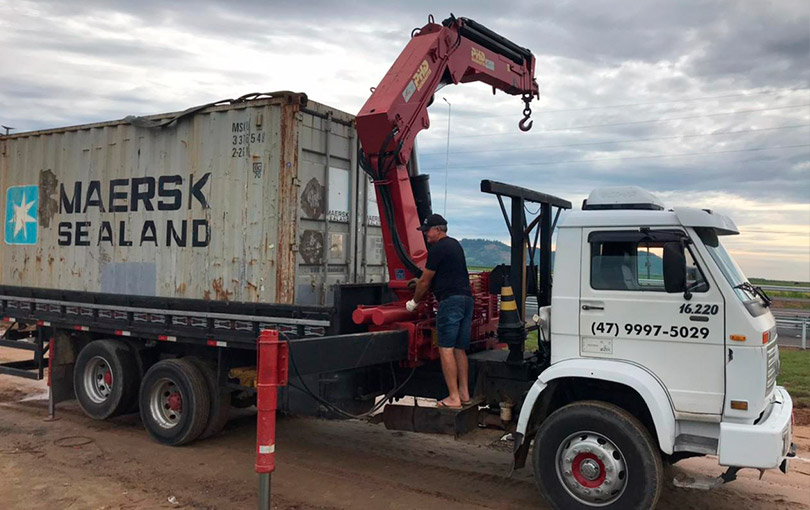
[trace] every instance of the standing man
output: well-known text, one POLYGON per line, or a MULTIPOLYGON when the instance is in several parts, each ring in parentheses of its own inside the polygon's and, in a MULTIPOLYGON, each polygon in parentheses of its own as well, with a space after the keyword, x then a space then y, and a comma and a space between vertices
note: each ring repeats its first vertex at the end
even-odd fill
POLYGON ((438 403, 439 407, 454 409, 459 409, 470 402, 468 377, 469 373, 466 351, 470 344, 473 303, 465 257, 463 249, 457 240, 447 235, 447 222, 441 215, 433 214, 425 219, 419 230, 426 233, 427 240, 430 246, 427 261, 422 274, 418 281, 413 299, 406 303, 406 308, 413 312, 431 289, 438 302, 437 322, 438 342, 442 370, 450 395, 438 403))

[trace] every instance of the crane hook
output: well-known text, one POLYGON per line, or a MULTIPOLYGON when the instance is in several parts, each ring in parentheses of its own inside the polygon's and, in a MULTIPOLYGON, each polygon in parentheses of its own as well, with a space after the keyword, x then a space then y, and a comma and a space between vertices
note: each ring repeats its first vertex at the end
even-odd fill
POLYGON ((531 112, 530 103, 532 99, 531 94, 523 94, 523 100, 525 104, 525 107, 523 111, 523 118, 519 122, 519 129, 524 132, 528 132, 533 127, 533 121, 530 119, 532 111, 531 112))

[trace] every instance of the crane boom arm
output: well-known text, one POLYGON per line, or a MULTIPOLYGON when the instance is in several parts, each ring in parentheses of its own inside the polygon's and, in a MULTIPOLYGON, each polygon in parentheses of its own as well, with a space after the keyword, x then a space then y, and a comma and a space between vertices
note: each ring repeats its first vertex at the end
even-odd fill
POLYGON ((384 240, 391 282, 403 282, 420 274, 427 256, 424 237, 416 230, 420 221, 407 167, 417 133, 429 127, 428 108, 436 91, 445 85, 481 81, 512 95, 522 95, 525 106, 520 126, 523 131, 531 128, 529 102, 540 95, 535 77, 535 59, 532 53, 472 20, 452 16, 438 25, 431 17, 426 25, 417 31, 357 115, 357 133, 362 146, 362 166, 374 181, 383 229, 384 240))

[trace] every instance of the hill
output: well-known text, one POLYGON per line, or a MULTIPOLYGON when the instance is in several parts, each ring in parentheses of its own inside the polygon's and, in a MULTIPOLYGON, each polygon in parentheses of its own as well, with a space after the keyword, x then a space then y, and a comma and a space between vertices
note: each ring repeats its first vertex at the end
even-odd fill
MULTIPOLYGON (((483 268, 489 269, 501 264, 509 265, 511 260, 510 246, 502 242, 484 239, 461 239, 460 243, 464 249, 468 267, 483 268)), ((539 262, 539 247, 535 257, 535 262, 539 262)), ((552 264, 554 255, 552 251, 552 264)))
MULTIPOLYGON (((500 264, 510 264, 510 247, 503 242, 483 239, 461 239, 460 243, 464 249, 468 267, 483 268, 492 268, 500 264)), ((663 260, 653 253, 648 253, 644 251, 638 251, 638 269, 640 278, 661 278, 663 274, 663 260)), ((552 252, 552 264, 554 255, 552 252)))
POLYGON ((460 243, 464 250, 468 267, 491 268, 500 264, 509 264, 510 260, 510 247, 503 242, 483 239, 461 239, 460 243))

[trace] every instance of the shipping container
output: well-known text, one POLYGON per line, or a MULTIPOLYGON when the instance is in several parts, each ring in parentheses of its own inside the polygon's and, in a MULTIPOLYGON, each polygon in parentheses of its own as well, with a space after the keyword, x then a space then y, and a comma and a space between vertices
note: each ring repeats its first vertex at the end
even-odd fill
POLYGON ((307 99, 304 94, 276 93, 255 99, 239 100, 188 111, 0 136, 0 205, 4 210, 3 245, 0 254, 0 285, 122 295, 293 305, 333 305, 335 284, 377 282, 386 280, 380 223, 372 187, 358 167, 358 144, 352 115, 307 99))

